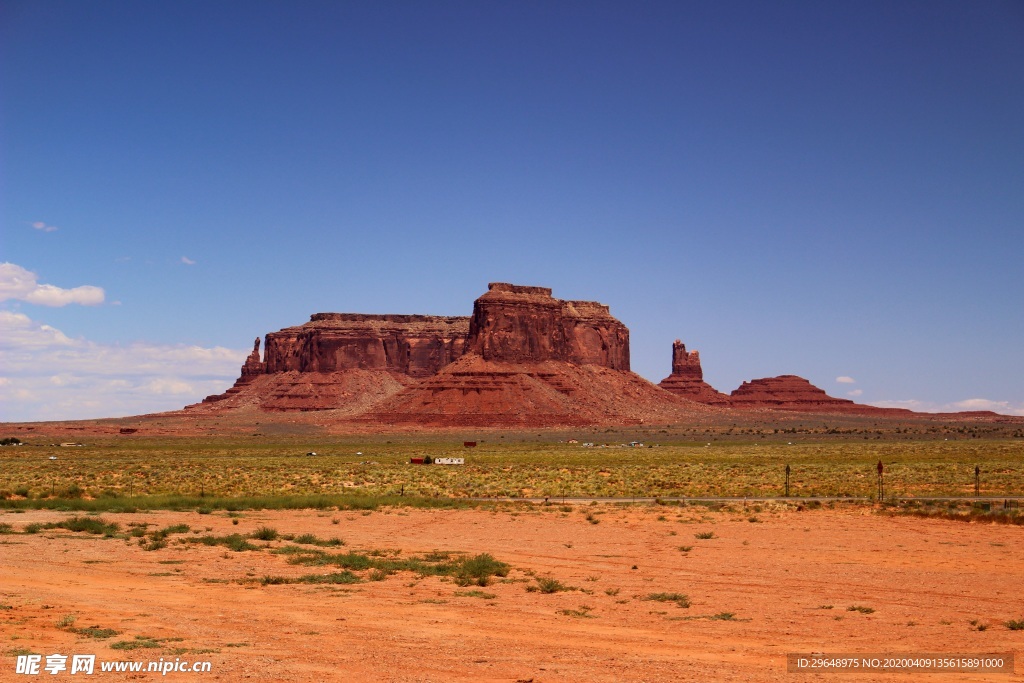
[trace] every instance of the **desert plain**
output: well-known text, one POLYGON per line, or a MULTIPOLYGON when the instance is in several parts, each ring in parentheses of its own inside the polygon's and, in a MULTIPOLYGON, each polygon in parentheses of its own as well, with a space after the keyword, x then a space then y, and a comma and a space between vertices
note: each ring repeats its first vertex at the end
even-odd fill
MULTIPOLYGON (((118 420, 8 426, 30 445, 3 449, 0 513, 0 680, 32 680, 14 672, 19 654, 96 654, 96 662, 209 662, 209 672, 97 672, 101 680, 445 681, 794 681, 1006 681, 1024 675, 1024 532, 1019 511, 1024 446, 1018 422, 858 422, 861 418, 792 416, 767 427, 759 422, 580 430, 405 432, 341 436, 294 418, 207 433, 165 417, 135 422, 141 431, 120 435, 118 420), (1016 673, 789 673, 789 653, 944 654, 1014 653, 1016 673), (409 457, 465 456, 462 467, 411 465, 409 457), (873 472, 883 459, 889 488, 879 501, 873 472), (784 464, 793 464, 792 496, 784 497, 784 464), (980 497, 974 498, 974 464, 982 470, 980 497)), ((83 677, 44 672, 39 677, 56 680, 83 677)))
MULTIPOLYGON (((177 528, 164 547, 149 551, 135 540, 53 528, 25 535, 26 525, 58 522, 71 515, 47 509, 0 515, 14 532, 1 537, 4 581, 0 590, 0 633, 5 649, 3 680, 14 680, 12 652, 96 654, 98 660, 211 662, 210 673, 169 673, 170 680, 391 681, 488 681, 835 680, 836 675, 787 673, 787 653, 1016 653, 1016 674, 841 674, 840 680, 1002 681, 1021 677, 1024 633, 1005 626, 1024 617, 1020 567, 1024 566, 1024 527, 887 515, 868 505, 842 505, 812 509, 790 503, 738 503, 720 507, 651 505, 501 503, 460 510, 391 507, 359 511, 322 510, 104 513, 95 518, 127 530, 177 528), (407 571, 353 570, 357 583, 288 583, 313 574, 327 575, 338 567, 293 565, 282 550, 304 534, 345 543, 319 552, 406 559, 448 552, 474 557, 486 553, 509 568, 481 585, 407 571), (277 532, 274 541, 251 540, 251 551, 184 542, 191 536, 268 535, 277 532)), ((106 673, 103 680, 154 680, 158 673, 106 673)))

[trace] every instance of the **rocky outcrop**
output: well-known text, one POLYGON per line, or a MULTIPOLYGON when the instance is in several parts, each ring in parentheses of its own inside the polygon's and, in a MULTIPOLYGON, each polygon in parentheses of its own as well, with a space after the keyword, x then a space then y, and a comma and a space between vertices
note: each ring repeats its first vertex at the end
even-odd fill
POLYGON ((409 386, 363 416, 367 421, 438 426, 565 426, 607 423, 640 424, 647 420, 673 421, 690 412, 707 409, 663 391, 629 370, 629 330, 600 302, 566 301, 553 298, 549 289, 491 282, 488 291, 476 300, 470 323, 465 355, 430 377, 409 386))
POLYGON ((658 386, 675 394, 700 403, 715 405, 725 405, 729 403, 729 396, 719 392, 703 380, 703 373, 698 350, 687 352, 685 345, 678 338, 673 344, 672 371, 670 375, 660 382, 658 386))
POLYGON ((598 302, 557 300, 547 288, 494 283, 475 301, 471 317, 322 313, 313 315, 308 323, 267 334, 263 361, 259 357, 258 339, 237 383, 224 394, 209 397, 193 410, 219 411, 249 407, 272 411, 331 410, 338 418, 390 424, 509 426, 582 425, 604 423, 639 424, 647 420, 674 421, 689 413, 708 409, 665 391, 629 371, 629 330, 598 302))
POLYGON ((467 350, 480 355, 484 360, 516 363, 554 360, 583 365, 595 365, 621 371, 629 371, 629 333, 627 328, 611 315, 607 306, 596 302, 582 301, 565 301, 553 298, 549 288, 520 286, 503 283, 490 283, 488 292, 476 300, 470 323, 467 350))
POLYGON ((758 379, 745 382, 730 394, 730 402, 736 408, 767 408, 815 412, 826 412, 830 411, 847 412, 861 408, 871 409, 867 406, 859 406, 850 400, 831 397, 805 379, 794 375, 782 375, 782 376, 758 379))
POLYGON ((265 371, 265 365, 260 359, 260 339, 258 336, 254 342, 254 348, 243 364, 240 376, 228 390, 221 394, 207 396, 202 403, 207 404, 219 403, 237 395, 248 385, 265 371))
POLYGON ((206 397, 203 404, 216 404, 219 409, 256 405, 272 411, 344 409, 350 411, 368 406, 395 393, 416 378, 430 376, 463 354, 469 327, 469 318, 414 315, 381 315, 321 313, 312 315, 309 322, 266 335, 265 359, 260 362, 258 337, 253 351, 243 364, 240 378, 225 393, 206 397))
POLYGON ((261 340, 258 336, 254 342, 253 350, 244 363, 241 369, 241 376, 239 381, 245 380, 249 380, 263 373, 265 369, 265 364, 261 361, 259 348, 261 340))
POLYGON ((294 371, 302 373, 313 372, 327 373, 353 369, 393 371, 413 377, 426 377, 460 357, 464 353, 470 318, 415 315, 382 315, 321 313, 313 315, 308 323, 266 335, 265 373, 271 374, 294 371))
POLYGON ((712 409, 666 392, 634 373, 612 369, 596 364, 584 365, 554 360, 519 362, 489 361, 474 353, 469 353, 443 369, 436 375, 409 386, 366 413, 358 420, 378 424, 443 427, 460 426, 506 427, 543 427, 605 424, 634 425, 675 422, 712 409))
POLYGON ((672 423, 721 408, 786 410, 812 412, 874 413, 881 410, 832 397, 800 377, 789 375, 746 382, 728 397, 704 382, 699 353, 675 340, 671 374, 657 386, 629 371, 629 331, 602 303, 555 299, 550 289, 492 282, 467 317, 317 313, 305 324, 266 334, 262 361, 258 337, 234 385, 223 394, 211 396, 189 410, 213 412, 247 408, 268 411, 331 411, 332 419, 388 424, 444 426, 552 426, 559 425, 672 423))

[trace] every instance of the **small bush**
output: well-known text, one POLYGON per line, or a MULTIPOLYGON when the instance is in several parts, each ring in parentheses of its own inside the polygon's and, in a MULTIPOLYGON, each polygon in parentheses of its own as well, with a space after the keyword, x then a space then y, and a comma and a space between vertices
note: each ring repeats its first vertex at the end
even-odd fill
POLYGON ((349 584, 358 583, 362 580, 351 571, 345 570, 345 571, 321 575, 317 574, 307 575, 299 577, 298 581, 302 583, 321 584, 321 583, 332 584, 349 584))
POLYGON ((863 606, 849 606, 846 611, 854 612, 852 611, 858 612, 864 614, 870 614, 875 612, 874 608, 863 606))
POLYGON ((280 536, 277 530, 273 528, 264 526, 258 529, 249 536, 255 540, 274 541, 280 536))
POLYGON ((14 533, 13 526, 8 523, 0 523, 0 534, 10 534, 14 533))
POLYGON ((192 528, 187 524, 178 524, 166 527, 151 534, 152 541, 162 541, 172 534, 181 534, 188 533, 192 528))
POLYGON ((120 641, 110 644, 110 648, 116 650, 130 650, 150 648, 157 648, 161 647, 160 643, 151 637, 143 636, 136 636, 135 640, 129 641, 120 641))
POLYGON ((695 538, 702 540, 712 539, 716 537, 713 531, 709 531, 707 532, 701 532, 695 534, 695 538))
POLYGON ((101 628, 98 626, 90 626, 92 627, 69 629, 72 631, 80 635, 97 639, 104 639, 119 635, 120 632, 113 629, 105 628, 101 628))
POLYGON ((1024 619, 1019 620, 1010 620, 1004 623, 1009 630, 1024 630, 1024 619))
POLYGON ((76 620, 76 616, 70 614, 64 616, 56 622, 57 628, 65 629, 73 625, 76 620))
POLYGON ((536 577, 536 586, 528 586, 527 590, 532 592, 537 591, 541 593, 548 594, 572 590, 572 588, 551 577, 536 577))
POLYGON ((646 596, 645 600, 648 600, 662 602, 675 602, 679 608, 689 608, 691 605, 690 601, 687 595, 679 593, 651 593, 646 596))
POLYGON ((119 525, 115 523, 106 523, 101 518, 83 517, 73 517, 59 522, 44 524, 42 528, 50 529, 57 528, 62 528, 74 532, 85 532, 97 535, 113 536, 119 530, 119 525))
POLYGON ((62 491, 59 497, 68 499, 81 498, 85 492, 83 488, 76 484, 73 484, 62 491))
POLYGON ((214 536, 210 535, 188 538, 186 542, 193 543, 197 543, 209 546, 223 546, 233 551, 238 552, 249 550, 256 550, 260 548, 248 542, 247 538, 239 534, 231 534, 227 536, 214 536))
POLYGON ((260 581, 261 585, 277 585, 291 583, 294 581, 285 577, 275 576, 264 576, 260 581))
POLYGON ((588 614, 593 608, 582 604, 578 609, 574 610, 570 609, 566 609, 558 610, 558 613, 566 616, 570 616, 576 618, 595 618, 594 615, 588 614))

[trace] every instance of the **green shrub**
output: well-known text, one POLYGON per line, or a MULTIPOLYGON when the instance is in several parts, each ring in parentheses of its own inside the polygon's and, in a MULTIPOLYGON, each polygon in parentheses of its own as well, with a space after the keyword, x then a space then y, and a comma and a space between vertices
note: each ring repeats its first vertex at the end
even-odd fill
POLYGON ((536 586, 528 586, 527 591, 537 591, 541 593, 548 594, 572 590, 572 588, 551 577, 536 577, 536 586))
POLYGON ((691 605, 690 601, 687 595, 679 593, 651 593, 646 596, 645 600, 648 600, 662 602, 675 602, 679 608, 689 608, 691 605))
POLYGON ((332 584, 349 584, 358 583, 362 580, 351 571, 345 570, 345 571, 321 575, 317 574, 307 575, 299 577, 298 581, 302 583, 321 584, 321 583, 332 584))
POLYGON ((258 529, 249 536, 255 540, 274 541, 280 536, 277 530, 273 528, 264 526, 258 529))

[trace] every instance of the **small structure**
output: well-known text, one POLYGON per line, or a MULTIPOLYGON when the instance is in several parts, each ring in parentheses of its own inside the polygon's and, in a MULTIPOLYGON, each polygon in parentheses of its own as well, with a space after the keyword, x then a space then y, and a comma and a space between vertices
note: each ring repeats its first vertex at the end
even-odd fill
POLYGON ((465 448, 472 448, 477 446, 477 442, 475 441, 464 441, 464 444, 463 444, 465 448))
POLYGON ((424 458, 422 457, 411 457, 410 460, 410 464, 424 464, 424 458))
POLYGON ((306 455, 308 457, 317 456, 317 454, 318 453, 310 451, 312 452, 307 452, 306 455))
POLYGON ((465 458, 461 457, 439 457, 434 459, 434 464, 445 465, 465 465, 465 458))

